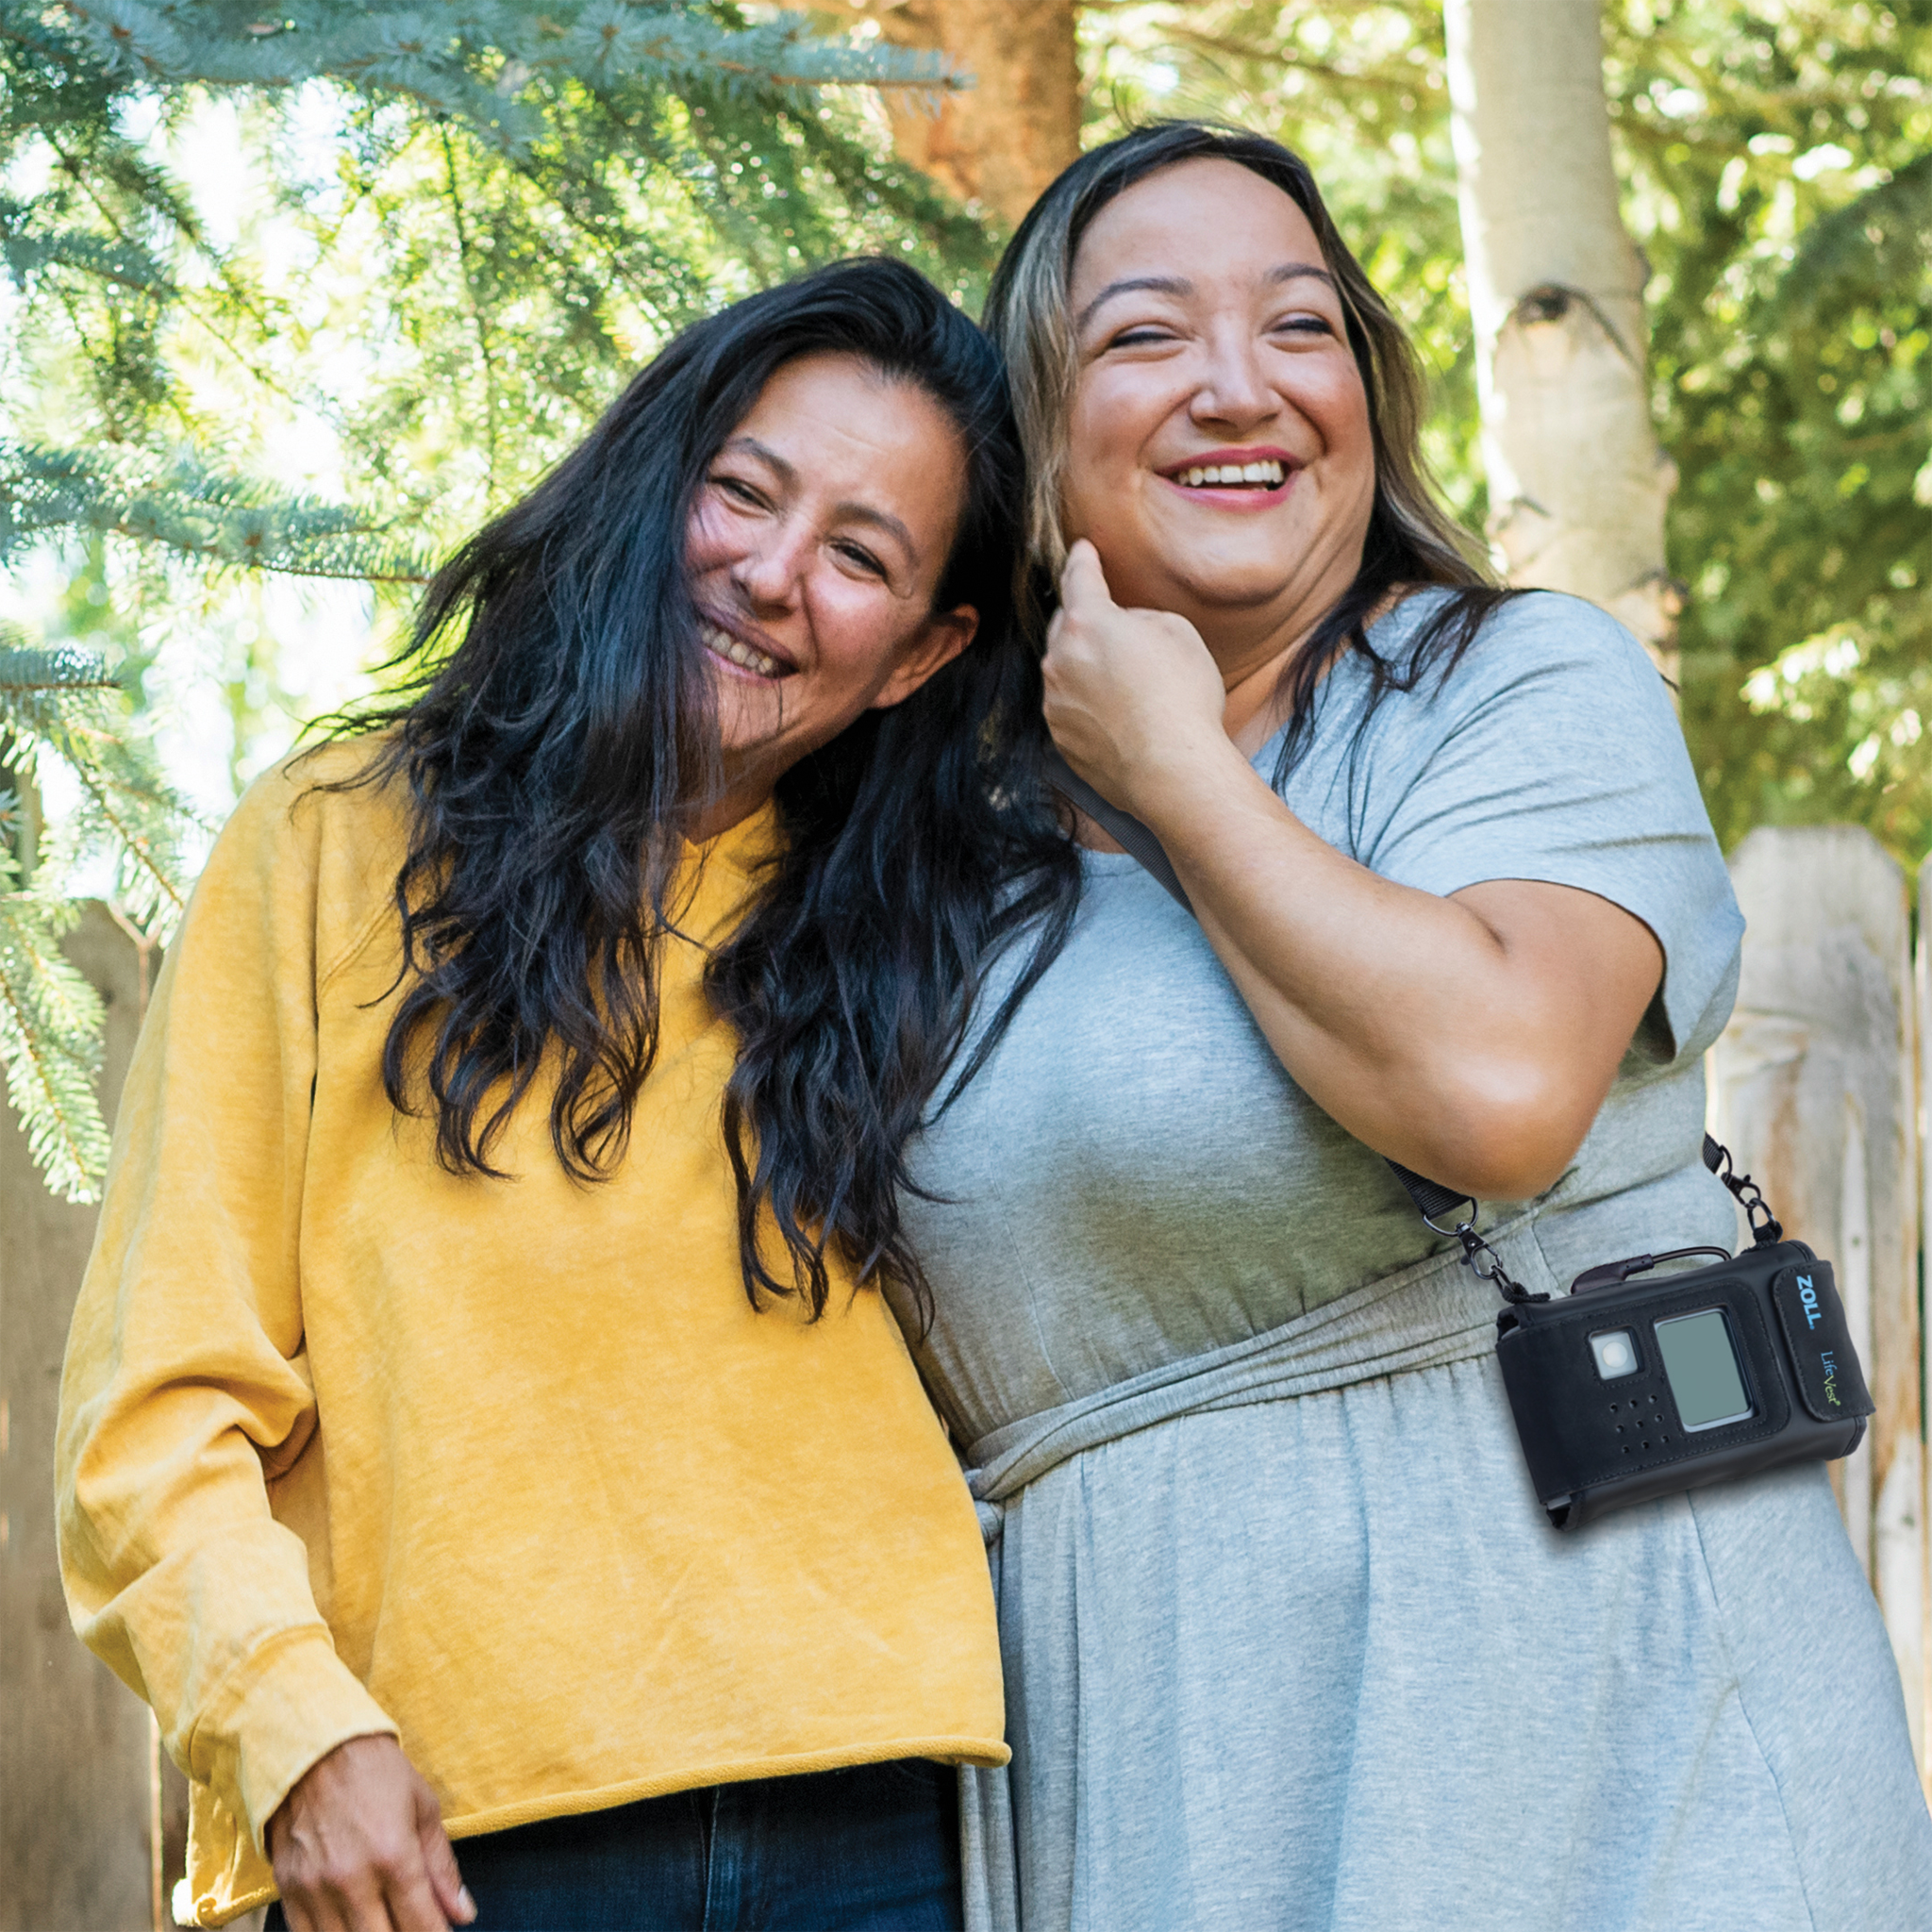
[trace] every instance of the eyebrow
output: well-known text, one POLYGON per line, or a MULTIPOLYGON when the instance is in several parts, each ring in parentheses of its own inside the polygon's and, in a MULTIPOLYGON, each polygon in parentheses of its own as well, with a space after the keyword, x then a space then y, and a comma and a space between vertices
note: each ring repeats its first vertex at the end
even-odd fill
POLYGON ((1108 284, 1079 311, 1074 321, 1075 333, 1082 331, 1097 310, 1107 302, 1124 293, 1142 291, 1161 292, 1182 297, 1193 293, 1193 284, 1184 278, 1158 276, 1137 276, 1118 279, 1108 284))
POLYGON ((1324 268, 1306 263, 1289 263, 1272 270, 1266 278, 1269 283, 1278 285, 1303 278, 1312 278, 1321 281, 1339 293, 1338 286, 1332 274, 1324 268))
MULTIPOLYGON (((906 550, 915 570, 920 565, 921 551, 908 527, 896 516, 862 502, 849 499, 833 506, 834 520, 858 523, 883 530, 896 538, 906 550)), ((754 437, 741 434, 727 439, 721 451, 740 451, 752 455, 768 466, 787 487, 796 486, 799 475, 795 465, 754 437)))
MULTIPOLYGON (((1184 297, 1194 292, 1194 284, 1182 277, 1151 275, 1121 278, 1109 283, 1084 307, 1074 319, 1074 334, 1081 333, 1103 304, 1124 293, 1149 291, 1184 297)), ((1324 268, 1306 263, 1287 263, 1273 269, 1264 279, 1270 284, 1280 285, 1303 278, 1314 278, 1336 290, 1334 276, 1324 268)))

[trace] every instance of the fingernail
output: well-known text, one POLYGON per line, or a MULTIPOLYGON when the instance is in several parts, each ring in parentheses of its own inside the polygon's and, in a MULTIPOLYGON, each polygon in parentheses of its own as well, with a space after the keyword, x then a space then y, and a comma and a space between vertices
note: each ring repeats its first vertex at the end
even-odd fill
POLYGON ((473 1897, 465 1885, 459 1888, 458 1903, 465 1924, 473 1922, 476 1915, 476 1907, 473 1897))

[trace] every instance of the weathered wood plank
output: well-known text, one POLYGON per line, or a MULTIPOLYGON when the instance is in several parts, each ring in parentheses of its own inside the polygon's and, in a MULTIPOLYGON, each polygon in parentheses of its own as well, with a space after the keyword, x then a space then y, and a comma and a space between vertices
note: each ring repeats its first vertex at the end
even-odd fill
MULTIPOLYGON (((60 1363, 72 1309, 93 1235, 95 1210, 60 1203, 45 1191, 5 1101, 0 1099, 0 1932, 151 1932, 160 1886, 152 1830, 158 1788, 152 1721, 145 1707, 75 1640, 63 1600, 55 1548, 53 1446, 60 1363)), ((139 970, 135 948, 102 908, 91 907, 67 949, 108 1001, 104 1099, 110 1108, 125 1075, 139 1023, 139 970)))
POLYGON ((1862 827, 1759 828, 1731 857, 1731 874, 1749 924, 1736 1015, 1713 1054, 1713 1118, 1740 1168, 1753 1173, 1791 1235, 1834 1260, 1878 1408, 1865 1445, 1842 1469, 1839 1491, 1850 1531, 1886 1618, 1923 1766, 1927 1739, 1925 1470, 1921 1396, 1915 1020, 1906 881, 1899 868, 1862 827))

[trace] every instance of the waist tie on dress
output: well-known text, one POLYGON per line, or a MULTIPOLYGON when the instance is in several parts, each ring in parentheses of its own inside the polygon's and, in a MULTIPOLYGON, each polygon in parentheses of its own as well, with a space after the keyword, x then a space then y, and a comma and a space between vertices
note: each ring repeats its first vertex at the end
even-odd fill
MULTIPOLYGON (((991 1432, 972 1446, 966 1474, 988 1548, 994 1597, 1005 1615, 1009 1592, 1024 1594, 1024 1579, 1008 1573, 1001 1545, 1006 1504, 1042 1474, 1087 1449, 1177 1417, 1286 1400, 1488 1356, 1493 1349, 1501 1298, 1451 1248, 1355 1290, 1257 1338, 1145 1374, 991 1432)), ((964 1914, 967 1932, 1021 1932, 1020 1881, 1008 1769, 961 1768, 959 1774, 964 1914)), ((1557 1291, 1557 1284, 1535 1237, 1532 1212, 1487 1235, 1509 1274, 1534 1291, 1557 1291)))
MULTIPOLYGON (((1091 1395, 1008 1424, 978 1440, 968 1452, 966 1474, 988 1545, 998 1542, 1005 1503, 1051 1469, 1085 1450, 1174 1418, 1318 1393, 1396 1374, 1484 1357, 1493 1350, 1501 1301, 1494 1288, 1463 1264, 1459 1249, 1449 1249, 1362 1286, 1257 1337, 1135 1376, 1091 1395)), ((1510 1275, 1536 1292, 1557 1286, 1536 1239, 1533 1213, 1521 1216, 1486 1236, 1510 1275)))

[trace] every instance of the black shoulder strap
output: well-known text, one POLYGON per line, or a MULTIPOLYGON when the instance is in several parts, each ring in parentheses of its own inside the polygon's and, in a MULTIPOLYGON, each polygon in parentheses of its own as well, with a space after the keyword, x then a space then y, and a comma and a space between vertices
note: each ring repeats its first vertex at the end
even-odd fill
POLYGON ((1050 785, 1114 838, 1169 893, 1191 917, 1192 906, 1157 836, 1138 819, 1115 807, 1074 771, 1056 745, 1047 751, 1044 769, 1050 785))
MULTIPOLYGON (((1104 829, 1191 915, 1191 904, 1158 838, 1139 820, 1115 807, 1076 774, 1056 747, 1049 748, 1044 765, 1050 785, 1104 829)), ((1419 1211, 1432 1226, 1450 1210, 1467 1202, 1473 1216, 1476 1204, 1467 1195, 1452 1191, 1391 1160, 1387 1163, 1419 1211)))

